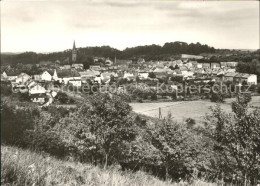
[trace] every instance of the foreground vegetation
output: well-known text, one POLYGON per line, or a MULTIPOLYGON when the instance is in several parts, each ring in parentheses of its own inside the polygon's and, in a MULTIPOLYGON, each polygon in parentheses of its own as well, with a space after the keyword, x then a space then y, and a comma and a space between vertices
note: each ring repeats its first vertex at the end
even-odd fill
MULTIPOLYGON (((171 186, 185 185, 185 182, 176 183, 172 183, 169 181, 162 181, 155 177, 141 171, 136 172, 126 171, 122 172, 116 167, 111 167, 105 170, 104 169, 87 164, 83 164, 78 162, 59 160, 45 154, 39 154, 30 151, 4 145, 1 148, 1 184, 4 185, 38 185, 77 185, 108 185, 119 186, 123 185, 128 186, 133 185, 140 186, 138 185, 164 186, 173 185, 171 186)), ((200 181, 196 181, 191 185, 198 186, 206 186, 215 185, 200 181)))
MULTIPOLYGON (((197 126, 192 118, 182 123, 175 123, 170 115, 161 120, 157 119, 152 119, 132 113, 130 108, 123 95, 97 94, 91 96, 75 108, 69 110, 65 108, 52 106, 41 108, 30 106, 20 108, 2 99, 1 106, 1 139, 6 145, 16 146, 50 154, 61 160, 68 159, 85 164, 102 167, 107 170, 116 165, 120 165, 121 171, 144 171, 163 180, 170 180, 177 182, 184 180, 191 184, 199 180, 217 183, 229 183, 237 185, 254 185, 260 181, 260 116, 259 109, 248 111, 248 104, 251 99, 250 94, 238 95, 237 101, 232 103, 232 113, 226 113, 217 105, 211 109, 211 113, 207 117, 203 127, 197 126)), ((12 183, 12 174, 6 177, 1 177, 8 183, 12 183)), ((6 169, 12 171, 12 166, 6 169)), ((2 160, 8 161, 8 157, 2 160)))

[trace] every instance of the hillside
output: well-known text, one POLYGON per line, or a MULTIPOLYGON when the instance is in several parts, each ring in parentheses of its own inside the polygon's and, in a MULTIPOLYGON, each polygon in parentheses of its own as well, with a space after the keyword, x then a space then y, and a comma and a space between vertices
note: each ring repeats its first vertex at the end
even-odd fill
MULTIPOLYGON (((114 59, 115 57, 118 59, 133 59, 137 57, 142 57, 146 60, 155 60, 167 58, 173 55, 183 54, 182 53, 194 54, 196 55, 202 53, 215 53, 215 48, 210 46, 198 43, 195 44, 193 43, 188 44, 184 42, 170 42, 163 45, 164 46, 156 45, 152 45, 138 46, 121 50, 116 49, 109 46, 93 47, 85 47, 77 48, 77 63, 82 63, 87 60, 87 56, 96 56, 114 59)), ((50 61, 63 60, 71 55, 71 51, 72 50, 68 49, 60 52, 55 52, 47 54, 31 52, 26 52, 15 55, 11 55, 7 53, 1 55, 1 64, 15 64, 19 63, 26 64, 36 64, 42 61, 50 61)))
MULTIPOLYGON (((171 185, 176 186, 185 184, 184 182, 178 183, 172 183, 160 180, 152 176, 140 171, 134 173, 129 171, 125 172, 120 171, 118 167, 110 168, 106 170, 87 164, 82 164, 78 162, 58 160, 45 154, 39 154, 30 151, 8 146, 1 145, 1 184, 4 185, 71 185, 109 185, 118 186, 125 185, 123 186, 137 185, 162 186, 171 185)), ((191 185, 205 186, 214 184, 208 184, 201 181, 198 181, 191 185)))

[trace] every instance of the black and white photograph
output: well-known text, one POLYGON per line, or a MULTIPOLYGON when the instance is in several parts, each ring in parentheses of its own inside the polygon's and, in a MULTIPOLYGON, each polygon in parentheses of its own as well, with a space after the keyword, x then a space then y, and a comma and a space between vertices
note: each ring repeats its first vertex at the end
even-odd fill
POLYGON ((0 27, 1 91, 1 185, 6 186, 260 186, 260 17, 260 2, 255 0, 82 0, 1 0, 0 5, 0 27))

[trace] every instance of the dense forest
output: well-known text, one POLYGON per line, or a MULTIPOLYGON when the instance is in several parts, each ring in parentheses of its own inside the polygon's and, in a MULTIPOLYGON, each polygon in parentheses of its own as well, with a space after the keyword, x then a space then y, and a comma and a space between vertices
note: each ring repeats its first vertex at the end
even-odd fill
MULTIPOLYGON (((193 44, 195 43, 188 44, 184 42, 169 42, 171 43, 166 43, 162 46, 158 45, 151 45, 139 46, 131 48, 127 48, 121 51, 116 49, 109 46, 94 47, 90 47, 78 48, 78 56, 80 56, 79 60, 85 60, 85 58, 91 56, 108 57, 113 59, 116 57, 119 59, 131 59, 137 57, 142 57, 148 60, 152 60, 163 59, 163 57, 171 55, 176 55, 185 53, 190 54, 211 53, 215 53, 215 48, 211 47, 207 45, 203 45, 199 43, 193 44)), ((14 65, 18 63, 27 64, 35 64, 41 61, 49 61, 62 60, 63 58, 70 57, 71 51, 69 48, 69 50, 65 50, 61 52, 57 52, 46 54, 37 53, 33 52, 27 52, 14 55, 15 54, 1 54, 1 64, 9 64, 14 65)))

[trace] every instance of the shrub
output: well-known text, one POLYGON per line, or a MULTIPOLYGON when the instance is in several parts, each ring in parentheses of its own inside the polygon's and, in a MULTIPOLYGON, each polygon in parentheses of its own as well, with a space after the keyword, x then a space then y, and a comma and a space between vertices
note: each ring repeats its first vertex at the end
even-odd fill
POLYGON ((189 128, 193 128, 196 123, 196 121, 192 118, 187 118, 185 121, 187 125, 189 128))
POLYGON ((34 130, 29 130, 25 132, 25 139, 26 145, 30 148, 35 149, 39 151, 43 151, 55 156, 59 157, 63 157, 65 156, 67 151, 66 146, 66 145, 60 138, 59 134, 57 134, 57 132, 51 130, 43 131, 38 130, 32 131, 34 130))
POLYGON ((212 93, 211 96, 210 100, 213 102, 222 103, 224 102, 224 97, 222 93, 212 93))
POLYGON ((24 143, 24 132, 29 129, 32 129, 34 124, 35 118, 39 117, 39 110, 36 108, 15 108, 15 106, 11 106, 4 102, 2 102, 1 107, 2 107, 1 114, 1 140, 6 143, 14 145, 15 144, 23 145, 24 143))
POLYGON ((151 100, 157 100, 157 95, 156 94, 152 94, 151 96, 151 100))
POLYGON ((61 104, 65 104, 69 103, 70 100, 67 94, 63 92, 58 92, 56 96, 56 100, 57 98, 58 100, 61 104))

